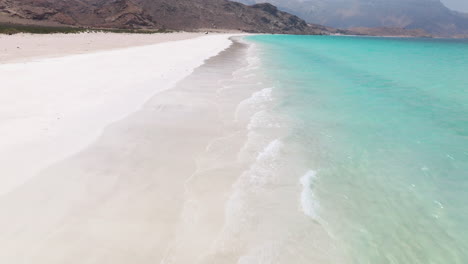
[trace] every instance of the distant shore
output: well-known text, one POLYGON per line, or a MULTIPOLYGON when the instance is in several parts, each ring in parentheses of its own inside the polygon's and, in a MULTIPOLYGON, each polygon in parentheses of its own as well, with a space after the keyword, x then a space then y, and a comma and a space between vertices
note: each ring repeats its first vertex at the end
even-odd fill
POLYGON ((184 40, 199 37, 204 35, 204 33, 191 33, 187 32, 165 33, 143 34, 121 33, 109 33, 100 32, 96 33, 60 34, 27 34, 23 33, 12 35, 0 35, 0 64, 16 62, 24 62, 43 58, 58 57, 75 54, 80 54, 100 51, 156 44, 171 41, 184 40))

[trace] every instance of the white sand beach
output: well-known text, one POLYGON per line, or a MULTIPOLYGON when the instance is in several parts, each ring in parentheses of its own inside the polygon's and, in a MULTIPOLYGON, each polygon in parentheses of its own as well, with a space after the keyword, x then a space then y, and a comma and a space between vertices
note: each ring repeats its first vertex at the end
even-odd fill
MULTIPOLYGON (((160 44, 54 58, 36 59, 26 62, 0 65, 0 78, 2 82, 0 90, 0 129, 1 133, 0 146, 1 174, 0 195, 7 193, 20 185, 51 164, 81 150, 99 136, 104 127, 136 111, 150 98, 157 93, 169 88, 189 74, 207 59, 225 49, 231 44, 227 35, 220 35, 201 37, 195 34, 163 34, 149 36, 148 44, 152 40, 160 44)), ((64 43, 56 42, 52 45, 47 45, 49 52, 53 51, 54 46, 67 46, 69 51, 74 53, 79 44, 68 46, 69 38, 64 43)), ((23 46, 31 46, 36 36, 28 36, 23 46)), ((98 42, 103 34, 88 34, 91 40, 98 42)), ((40 42, 48 36, 37 36, 40 42)), ((111 40, 107 40, 97 46, 103 46, 111 40)), ((117 33, 109 39, 114 37, 121 38, 117 33)), ((21 54, 17 54, 16 59, 22 58, 21 54)), ((26 57, 35 52, 27 52, 26 57)), ((52 40, 58 36, 50 35, 52 40)), ((77 37, 70 34, 72 40, 77 37)), ((111 48, 118 46, 111 44, 111 48)))
MULTIPOLYGON (((164 35, 159 44, 51 58, 44 58, 0 65, 0 135, 0 248, 0 263, 159 263, 170 248, 175 225, 179 220, 185 192, 184 183, 195 171, 196 154, 204 151, 211 139, 220 133, 221 124, 216 107, 204 92, 186 82, 194 91, 185 93, 181 88, 173 90, 174 85, 189 75, 206 60, 231 46, 230 35, 217 35, 203 36, 191 35, 164 35)), ((218 80, 209 80, 215 88, 218 80)))

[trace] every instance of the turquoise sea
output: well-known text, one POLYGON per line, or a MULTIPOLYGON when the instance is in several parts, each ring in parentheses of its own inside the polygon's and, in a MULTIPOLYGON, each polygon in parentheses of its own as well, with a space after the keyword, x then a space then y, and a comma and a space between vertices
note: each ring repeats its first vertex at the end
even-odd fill
MULTIPOLYGON (((468 263, 468 40, 419 39, 327 36, 290 36, 261 35, 246 37, 247 41, 255 44, 261 64, 260 69, 271 85, 274 102, 271 112, 282 117, 282 125, 288 128, 282 137, 283 154, 293 178, 298 170, 303 172, 299 182, 304 188, 298 198, 301 210, 310 222, 322 227, 334 252, 338 252, 346 263, 393 264, 464 264, 468 263)), ((304 228, 302 232, 313 238, 315 230, 304 228)), ((292 212, 298 208, 288 208, 292 212)))

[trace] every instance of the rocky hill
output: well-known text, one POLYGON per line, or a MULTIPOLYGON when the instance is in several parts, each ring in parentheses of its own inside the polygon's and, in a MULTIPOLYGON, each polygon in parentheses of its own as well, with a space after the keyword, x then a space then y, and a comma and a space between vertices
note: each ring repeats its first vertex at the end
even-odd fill
POLYGON ((391 27, 376 27, 372 28, 362 27, 356 27, 354 28, 349 28, 350 31, 358 35, 377 36, 381 36, 404 37, 409 37, 430 38, 434 36, 421 29, 407 29, 391 27))
POLYGON ((256 4, 249 6, 236 2, 224 0, 20 0, 0 0, 0 23, 9 23, 43 25, 103 28, 148 29, 195 30, 237 30, 247 32, 302 34, 327 34, 335 31, 330 28, 309 24, 298 17, 279 10, 271 4, 256 4))

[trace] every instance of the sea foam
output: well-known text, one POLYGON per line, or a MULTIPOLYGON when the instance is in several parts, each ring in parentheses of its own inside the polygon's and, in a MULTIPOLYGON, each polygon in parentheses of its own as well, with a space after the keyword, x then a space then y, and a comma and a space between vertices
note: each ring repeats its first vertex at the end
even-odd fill
POLYGON ((300 182, 302 186, 302 191, 300 197, 300 202, 301 208, 304 214, 312 218, 317 218, 317 214, 318 204, 317 200, 315 198, 313 191, 314 182, 316 178, 316 172, 311 170, 301 177, 300 182))
POLYGON ((235 113, 235 119, 238 120, 245 118, 245 116, 250 117, 255 113, 260 111, 266 108, 268 103, 270 103, 273 101, 272 92, 273 88, 269 87, 270 88, 265 88, 252 94, 250 97, 242 101, 238 106, 235 113))
POLYGON ((282 140, 276 139, 268 144, 258 155, 255 162, 252 166, 249 172, 250 176, 250 182, 255 185, 260 186, 270 183, 274 182, 275 177, 275 173, 279 166, 280 161, 280 157, 283 146, 282 140))

